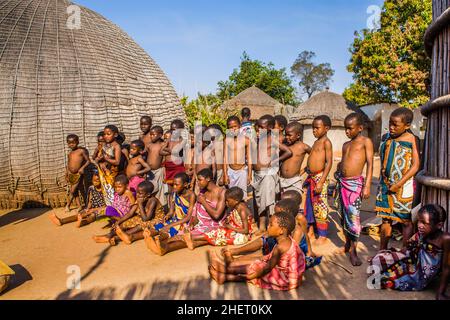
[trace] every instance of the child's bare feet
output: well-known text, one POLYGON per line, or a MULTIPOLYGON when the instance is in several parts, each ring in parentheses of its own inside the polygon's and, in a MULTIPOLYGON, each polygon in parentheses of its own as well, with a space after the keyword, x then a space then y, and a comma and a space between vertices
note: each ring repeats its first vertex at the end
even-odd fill
POLYGON ((160 256, 162 256, 166 253, 165 246, 161 244, 163 243, 165 243, 160 241, 160 237, 158 236, 154 237, 148 236, 146 237, 144 233, 144 240, 149 250, 150 250, 154 253, 160 256))
POLYGON ((189 231, 185 231, 184 235, 183 233, 183 238, 189 250, 193 250, 195 249, 191 234, 189 231))
POLYGON ((209 258, 208 257, 209 265, 211 266, 216 270, 223 273, 226 273, 226 268, 223 263, 216 254, 215 251, 209 249, 207 253, 209 258))
POLYGON ((115 230, 117 235, 125 244, 130 245, 132 244, 132 241, 130 236, 119 227, 121 226, 117 226, 115 230))
POLYGON ((80 228, 82 224, 83 220, 83 218, 81 214, 78 214, 77 216, 77 220, 76 225, 75 223, 76 228, 80 228))
POLYGON ((354 266, 361 266, 362 264, 362 262, 358 256, 357 256, 356 252, 352 251, 351 251, 349 255, 351 264, 354 266))
POLYGON ((225 274, 221 273, 216 270, 211 266, 208 267, 211 278, 215 281, 220 285, 223 285, 225 282, 225 274))
POLYGON ((57 217, 55 213, 51 213, 49 216, 49 218, 54 224, 58 226, 62 226, 61 220, 57 217))
POLYGON ((97 243, 109 243, 110 239, 109 237, 105 236, 93 236, 93 240, 97 243))
POLYGON ((112 246, 117 246, 116 238, 114 237, 113 237, 109 239, 109 244, 112 246))
POLYGON ((226 249, 222 249, 221 252, 222 255, 226 264, 229 264, 234 261, 233 255, 231 254, 230 250, 226 249))

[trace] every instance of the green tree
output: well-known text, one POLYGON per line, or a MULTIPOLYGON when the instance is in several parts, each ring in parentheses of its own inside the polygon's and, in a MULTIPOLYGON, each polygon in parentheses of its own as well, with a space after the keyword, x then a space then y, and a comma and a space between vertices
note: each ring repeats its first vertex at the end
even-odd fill
POLYGON ((190 100, 186 97, 181 98, 181 105, 183 106, 188 122, 189 128, 194 128, 195 122, 200 121, 205 125, 217 124, 220 125, 224 132, 226 131, 227 127, 226 121, 228 117, 232 115, 236 115, 236 112, 232 110, 225 110, 221 108, 223 101, 215 95, 211 94, 203 95, 199 93, 197 99, 190 100))
POLYGON ((218 84, 218 97, 224 101, 230 99, 246 89, 255 86, 262 90, 275 99, 284 104, 296 105, 295 89, 292 85, 291 80, 287 74, 285 68, 280 69, 276 69, 273 63, 265 63, 258 60, 252 60, 246 52, 244 51, 239 68, 235 69, 227 81, 220 81, 218 84))
POLYGON ((314 94, 326 88, 330 83, 335 72, 329 63, 314 64, 313 60, 316 56, 315 52, 309 51, 302 51, 299 55, 292 66, 291 69, 293 76, 299 79, 299 84, 302 94, 306 94, 310 98, 314 94))
POLYGON ((431 0, 385 0, 381 16, 381 29, 372 31, 365 29, 360 32, 355 32, 355 38, 350 50, 352 56, 350 65, 346 68, 353 73, 354 83, 344 91, 344 96, 347 100, 357 103, 363 102, 368 103, 386 102, 393 103, 398 103, 403 106, 414 108, 424 104, 429 98, 427 87, 429 80, 431 63, 425 52, 423 41, 424 34, 432 19, 432 5, 431 0))

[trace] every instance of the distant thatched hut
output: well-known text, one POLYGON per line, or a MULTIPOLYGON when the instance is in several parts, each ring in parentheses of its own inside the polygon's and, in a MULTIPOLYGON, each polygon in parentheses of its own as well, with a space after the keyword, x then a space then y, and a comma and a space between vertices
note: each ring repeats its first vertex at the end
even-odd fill
POLYGON ((65 204, 65 170, 67 159, 66 135, 73 132, 80 137, 80 143, 92 152, 96 145, 96 133, 107 124, 115 124, 131 139, 137 138, 139 133, 139 116, 151 115, 156 123, 168 127, 172 118, 186 119, 176 93, 167 77, 154 61, 121 29, 100 15, 84 7, 80 7, 81 26, 67 26, 71 16, 66 11, 73 2, 65 0, 43 1, 2 0, 0 13, 0 207, 16 207, 28 202, 59 206, 65 204))
POLYGON ((255 86, 253 86, 243 91, 231 99, 224 102, 223 107, 224 109, 233 110, 240 110, 246 107, 251 110, 251 120, 254 121, 267 114, 269 115, 284 114, 286 113, 286 109, 284 105, 270 96, 260 89, 255 86))
MULTIPOLYGON (((315 139, 312 132, 312 123, 315 118, 320 115, 326 115, 330 117, 332 121, 332 127, 327 136, 332 140, 334 153, 337 157, 341 155, 342 146, 348 139, 345 133, 344 125, 344 121, 347 115, 354 112, 362 112, 349 103, 340 95, 333 92, 325 91, 315 95, 298 107, 297 111, 290 116, 290 121, 298 121, 304 126, 303 135, 303 141, 310 146, 314 143, 315 139)), ((362 113, 366 121, 367 121, 366 116, 362 113)))

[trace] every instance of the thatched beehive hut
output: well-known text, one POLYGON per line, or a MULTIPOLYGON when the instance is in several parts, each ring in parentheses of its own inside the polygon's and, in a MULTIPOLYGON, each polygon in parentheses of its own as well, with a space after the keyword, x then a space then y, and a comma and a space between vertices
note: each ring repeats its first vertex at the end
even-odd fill
POLYGON ((361 112, 366 120, 368 120, 366 115, 349 103, 340 95, 327 90, 313 96, 298 107, 297 112, 291 115, 290 120, 300 122, 303 126, 303 142, 311 146, 316 139, 315 139, 312 132, 312 123, 315 118, 320 115, 326 115, 330 117, 332 121, 332 127, 327 136, 332 140, 334 153, 337 157, 341 155, 342 146, 348 139, 345 133, 344 122, 346 116, 354 112, 361 112))
POLYGON ((16 207, 28 201, 34 201, 53 206, 63 205, 65 200, 65 171, 67 152, 65 138, 68 133, 78 134, 82 144, 92 152, 96 143, 96 133, 107 124, 115 124, 131 139, 139 136, 139 116, 151 115, 156 123, 167 126, 172 118, 185 118, 173 87, 158 65, 121 29, 100 15, 81 6, 81 25, 77 28, 69 27, 70 14, 67 9, 73 3, 65 0, 0 0, 0 207, 16 207))
MULTIPOLYGON (((442 205, 448 212, 450 208, 450 99, 450 58, 449 53, 450 31, 450 0, 433 0, 433 23, 428 29, 425 36, 425 46, 428 54, 432 59, 432 72, 431 77, 432 81, 431 94, 431 99, 429 103, 422 107, 422 114, 428 118, 427 130, 425 138, 425 147, 423 153, 425 161, 423 170, 417 177, 418 182, 422 184, 422 204, 432 203, 442 205)), ((449 230, 450 224, 447 220, 447 231, 449 230)))
POLYGON ((265 115, 269 115, 284 114, 284 105, 279 102, 270 96, 260 89, 255 86, 253 86, 243 91, 231 99, 224 102, 222 108, 230 110, 240 110, 246 107, 251 110, 251 120, 255 121, 256 120, 265 115))

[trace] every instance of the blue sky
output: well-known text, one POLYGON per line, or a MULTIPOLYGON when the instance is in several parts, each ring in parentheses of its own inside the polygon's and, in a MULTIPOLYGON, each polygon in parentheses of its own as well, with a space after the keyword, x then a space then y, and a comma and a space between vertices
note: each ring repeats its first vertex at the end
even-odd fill
POLYGON ((369 14, 366 9, 372 5, 382 6, 383 0, 259 0, 231 0, 227 1, 183 0, 74 0, 78 3, 98 12, 118 25, 132 37, 155 60, 168 76, 179 95, 195 96, 197 92, 207 93, 216 91, 218 81, 225 80, 238 65, 243 51, 247 52, 251 57, 267 62, 272 61, 277 68, 289 68, 302 50, 310 50, 317 53, 316 62, 329 62, 336 71, 331 87, 332 91, 342 93, 346 86, 352 81, 351 74, 346 71, 350 56, 348 49, 353 39, 354 32, 366 27, 369 14))

